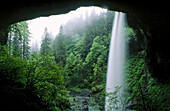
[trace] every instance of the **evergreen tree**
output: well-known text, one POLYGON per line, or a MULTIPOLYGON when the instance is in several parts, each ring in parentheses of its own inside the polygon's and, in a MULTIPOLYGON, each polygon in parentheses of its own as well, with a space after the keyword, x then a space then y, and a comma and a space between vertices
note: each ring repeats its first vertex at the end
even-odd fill
POLYGON ((19 34, 16 30, 14 33, 13 41, 12 39, 13 48, 13 52, 12 52, 14 56, 19 57, 21 57, 22 52, 20 51, 22 51, 21 47, 22 49, 21 44, 22 46, 21 41, 20 39, 19 41, 20 36, 19 38, 19 34))
POLYGON ((30 50, 29 41, 28 37, 24 38, 23 39, 23 57, 24 59, 28 59, 29 53, 30 55, 30 50))
MULTIPOLYGON (((88 81, 90 85, 89 87, 91 88, 96 86, 94 85, 100 85, 104 83, 105 83, 106 73, 107 67, 105 66, 107 66, 108 50, 106 45, 105 44, 106 41, 109 40, 109 37, 105 36, 102 37, 98 36, 94 39, 91 49, 90 47, 90 51, 87 56, 85 60, 85 67, 89 70, 86 70, 88 76, 86 76, 88 81)), ((109 45, 108 43, 107 45, 109 45)))
POLYGON ((47 28, 45 28, 44 33, 42 37, 42 42, 40 50, 41 54, 45 56, 46 55, 50 55, 51 53, 51 47, 50 46, 52 42, 48 32, 47 28))
POLYGON ((84 78, 83 79, 84 75, 83 74, 84 70, 83 66, 83 62, 80 55, 76 55, 72 53, 71 53, 68 58, 67 58, 65 67, 64 68, 64 74, 65 74, 64 76, 67 87, 67 88, 71 89, 75 88, 79 88, 86 87, 83 85, 85 85, 83 80, 84 78))
POLYGON ((58 37, 57 35, 53 43, 54 50, 53 51, 53 52, 55 59, 56 63, 62 65, 60 66, 64 66, 66 61, 66 46, 64 38, 65 40, 65 36, 63 32, 63 27, 61 26, 59 30, 59 32, 58 37))
POLYGON ((29 46, 29 36, 28 25, 26 21, 24 21, 22 22, 16 23, 11 25, 9 29, 8 40, 8 44, 9 52, 10 56, 12 54, 15 56, 21 57, 25 59, 28 59, 29 51, 30 47, 29 46))
POLYGON ((22 31, 21 29, 23 38, 22 43, 22 55, 24 59, 28 59, 28 57, 30 53, 29 39, 29 35, 28 26, 26 22, 21 22, 23 26, 22 31))

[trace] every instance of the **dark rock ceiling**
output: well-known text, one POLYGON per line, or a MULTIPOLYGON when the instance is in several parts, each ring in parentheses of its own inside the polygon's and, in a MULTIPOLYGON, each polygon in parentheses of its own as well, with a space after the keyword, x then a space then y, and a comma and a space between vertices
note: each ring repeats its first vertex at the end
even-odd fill
POLYGON ((1 1, 0 10, 1 8, 0 13, 1 14, 0 21, 0 27, 3 27, 12 23, 13 23, 24 20, 35 18, 41 16, 47 16, 57 14, 61 14, 69 12, 71 10, 73 10, 81 6, 97 6, 107 8, 111 10, 121 11, 129 13, 138 14, 142 14, 140 15, 154 13, 154 14, 158 14, 167 12, 168 2, 158 1, 157 0, 153 2, 148 2, 148 0, 140 0, 142 1, 134 0, 128 0, 130 1, 122 0, 36 0, 32 1, 28 0, 6 0, 2 2, 1 1))

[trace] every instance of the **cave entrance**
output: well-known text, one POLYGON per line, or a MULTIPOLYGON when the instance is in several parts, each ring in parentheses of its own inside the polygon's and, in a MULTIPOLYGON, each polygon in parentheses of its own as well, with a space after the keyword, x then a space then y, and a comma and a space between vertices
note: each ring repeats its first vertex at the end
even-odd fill
MULTIPOLYGON (((114 11, 110 11, 96 7, 89 7, 85 10, 76 14, 76 12, 83 9, 82 7, 76 10, 66 14, 48 17, 42 17, 27 21, 20 22, 10 25, 10 33, 1 33, 1 36, 8 37, 7 45, 2 47, 0 62, 1 68, 0 66, 1 77, 0 82, 3 87, 0 87, 2 102, 4 105, 3 109, 7 109, 8 101, 14 103, 12 108, 19 110, 31 109, 36 110, 44 109, 45 110, 66 110, 70 108, 84 109, 86 110, 91 109, 104 110, 105 92, 105 88, 107 64, 111 33, 114 15, 114 11), (75 16, 66 16, 71 13, 75 16), (68 92, 73 98, 69 98, 68 92), (22 104, 23 107, 19 107, 18 104, 22 104), (80 106, 74 104, 76 101, 80 106), (48 22, 45 20, 47 19, 51 20, 48 22), (90 105, 86 102, 90 101, 90 105)), ((129 63, 127 72, 129 77, 128 81, 130 81, 128 85, 131 89, 125 90, 135 95, 129 95, 126 97, 134 98, 133 103, 128 105, 127 109, 141 110, 143 109, 148 110, 156 108, 160 105, 159 111, 163 106, 166 110, 169 101, 165 98, 169 96, 166 92, 169 87, 158 83, 150 75, 145 63, 144 59, 146 44, 145 37, 151 37, 151 34, 142 30, 140 26, 144 26, 140 24, 136 30, 129 27, 126 28, 126 33, 128 36, 125 41, 129 43, 129 63), (156 100, 154 95, 160 95, 158 100, 156 100), (135 100, 140 100, 139 102, 135 102, 135 100), (163 87, 163 90, 159 89, 163 87)), ((32 15, 22 18, 24 16, 23 11, 18 11, 22 16, 17 17, 13 14, 16 20, 7 20, 7 24, 37 16, 41 16, 42 14, 33 13, 32 15)), ((110 96, 116 101, 117 92, 110 96)), ((154 44, 150 40, 148 44, 153 48, 154 44)), ((46 11, 44 15, 51 13, 46 11)), ((139 19, 138 22, 132 21, 137 23, 141 22, 139 19)), ((158 60, 161 64, 162 59, 158 60)), ((4 39, 3 44, 6 43, 4 39)), ((119 87, 117 87, 118 91, 119 87)))

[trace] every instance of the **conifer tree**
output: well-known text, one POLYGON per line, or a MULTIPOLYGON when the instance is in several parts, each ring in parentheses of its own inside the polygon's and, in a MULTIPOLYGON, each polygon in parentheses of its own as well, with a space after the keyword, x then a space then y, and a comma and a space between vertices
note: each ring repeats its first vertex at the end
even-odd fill
POLYGON ((56 63, 62 65, 60 66, 64 66, 66 61, 66 48, 65 41, 64 40, 65 36, 63 32, 63 27, 61 26, 59 30, 59 32, 58 37, 57 35, 53 43, 54 51, 53 52, 55 59, 56 63))
POLYGON ((24 59, 28 59, 28 56, 30 53, 29 38, 28 24, 25 22, 21 22, 21 23, 23 27, 21 31, 22 31, 22 37, 23 35, 22 44, 22 56, 24 59))
POLYGON ((41 54, 45 56, 46 55, 50 55, 51 53, 51 49, 50 45, 51 43, 51 39, 49 35, 48 30, 49 29, 45 28, 44 33, 42 37, 42 42, 40 50, 41 54))
POLYGON ((21 47, 22 49, 21 44, 21 40, 19 40, 19 35, 17 31, 16 32, 15 30, 14 35, 12 42, 13 46, 13 52, 12 50, 13 55, 17 57, 21 57, 21 53, 22 55, 21 50, 22 52, 21 47))
POLYGON ((29 51, 30 47, 29 46, 29 36, 28 25, 26 21, 22 21, 24 22, 19 22, 11 25, 9 29, 8 40, 8 51, 9 49, 8 53, 11 55, 12 53, 12 55, 26 59, 28 59, 28 56, 30 52, 29 51))

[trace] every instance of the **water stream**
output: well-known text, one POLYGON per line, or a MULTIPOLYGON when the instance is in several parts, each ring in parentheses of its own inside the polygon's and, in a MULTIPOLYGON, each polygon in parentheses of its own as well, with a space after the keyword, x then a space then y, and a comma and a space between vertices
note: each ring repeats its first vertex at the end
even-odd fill
POLYGON ((123 68, 125 61, 126 54, 125 33, 125 21, 126 15, 123 13, 119 12, 115 12, 115 15, 113 23, 112 33, 110 46, 109 55, 108 66, 107 73, 106 90, 106 92, 110 95, 106 96, 105 109, 105 111, 122 111, 122 106, 123 108, 121 101, 121 94, 123 87, 123 80, 124 66, 123 68), (121 87, 120 90, 118 90, 119 88, 120 87, 121 87), (117 94, 116 91, 118 91, 117 94), (117 97, 116 99, 114 98, 117 97), (115 93, 113 93, 114 91, 115 93), (116 87, 118 88, 115 88, 116 87))

